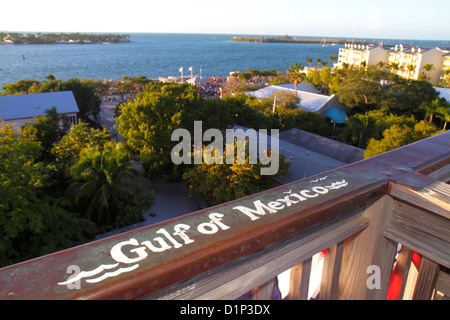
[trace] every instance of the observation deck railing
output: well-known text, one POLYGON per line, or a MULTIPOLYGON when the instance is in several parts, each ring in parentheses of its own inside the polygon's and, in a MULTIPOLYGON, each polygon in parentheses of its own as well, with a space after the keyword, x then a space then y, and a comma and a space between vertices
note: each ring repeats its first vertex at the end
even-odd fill
POLYGON ((401 148, 315 176, 200 211, 0 269, 0 299, 235 299, 248 292, 253 299, 268 299, 272 297, 274 283, 273 279, 286 270, 290 270, 288 299, 308 299, 314 255, 323 254, 323 263, 318 290, 320 299, 429 299, 450 296, 450 185, 450 131, 401 148))

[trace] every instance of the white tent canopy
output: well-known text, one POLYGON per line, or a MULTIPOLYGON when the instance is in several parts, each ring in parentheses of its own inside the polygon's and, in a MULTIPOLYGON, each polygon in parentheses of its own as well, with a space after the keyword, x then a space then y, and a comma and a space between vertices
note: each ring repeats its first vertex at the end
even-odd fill
MULTIPOLYGON (((339 109, 342 113, 346 113, 346 108, 338 102, 337 98, 334 94, 330 96, 321 94, 319 94, 317 89, 310 83, 299 83, 297 89, 297 96, 301 102, 296 106, 306 111, 317 112, 321 114, 325 118, 329 110, 333 107, 339 109)), ((253 96, 259 99, 269 98, 274 92, 281 91, 295 92, 294 84, 288 84, 284 85, 275 85, 266 87, 256 91, 246 92, 245 94, 249 96, 253 96)), ((340 123, 344 123, 340 120, 343 116, 339 115, 339 119, 332 119, 340 123)))
POLYGON ((434 87, 434 88, 439 94, 440 98, 444 98, 448 101, 446 102, 450 102, 450 88, 434 87))
MULTIPOLYGON (((317 112, 325 103, 332 98, 329 96, 313 93, 307 91, 297 90, 297 95, 300 101, 299 107, 307 111, 317 112)), ((263 99, 268 98, 274 93, 278 91, 284 91, 295 92, 295 90, 288 87, 284 86, 273 85, 273 86, 266 87, 256 91, 251 92, 247 92, 244 94, 254 96, 258 99, 263 99)))

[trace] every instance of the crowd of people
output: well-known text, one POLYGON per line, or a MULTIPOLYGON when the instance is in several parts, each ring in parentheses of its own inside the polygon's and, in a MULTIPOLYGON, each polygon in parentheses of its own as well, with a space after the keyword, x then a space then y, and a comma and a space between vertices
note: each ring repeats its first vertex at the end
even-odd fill
MULTIPOLYGON (((104 88, 103 90, 99 90, 99 94, 101 97, 103 102, 111 104, 112 106, 116 106, 121 103, 132 101, 137 94, 142 91, 144 86, 140 86, 134 85, 131 89, 129 83, 132 83, 132 79, 128 79, 131 81, 121 81, 114 83, 110 82, 109 87, 104 88)), ((235 82, 239 82, 243 81, 235 76, 233 77, 221 77, 208 77, 207 79, 203 79, 199 82, 192 82, 191 84, 197 88, 199 95, 207 99, 223 98, 224 92, 229 91, 235 82)), ((270 79, 266 76, 256 75, 245 80, 246 86, 266 86, 270 79)))
POLYGON ((209 77, 206 81, 198 83, 195 84, 196 88, 197 88, 200 95, 206 98, 221 98, 222 96, 222 85, 226 80, 226 78, 218 77, 209 77))

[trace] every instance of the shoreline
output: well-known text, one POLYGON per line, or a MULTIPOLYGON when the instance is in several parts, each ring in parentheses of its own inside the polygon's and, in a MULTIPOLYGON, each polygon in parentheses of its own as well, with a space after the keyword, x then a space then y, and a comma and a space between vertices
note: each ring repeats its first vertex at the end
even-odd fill
POLYGON ((309 43, 326 44, 330 43, 331 44, 343 44, 347 43, 366 44, 374 44, 373 42, 362 40, 348 39, 326 38, 316 38, 312 39, 308 38, 293 38, 288 36, 280 37, 238 37, 234 37, 229 40, 235 42, 244 42, 267 43, 293 43, 302 44, 309 43))
POLYGON ((48 43, 50 42, 32 43, 27 42, 21 43, 15 43, 0 41, 0 45, 11 45, 15 46, 30 45, 91 45, 95 44, 110 45, 125 43, 133 43, 137 41, 134 41, 128 40, 128 41, 108 42, 107 41, 103 42, 54 42, 48 43))
POLYGON ((19 45, 23 44, 28 45, 53 44, 107 44, 126 43, 131 42, 129 34, 92 34, 70 33, 36 33, 0 32, 0 44, 6 44, 19 45))

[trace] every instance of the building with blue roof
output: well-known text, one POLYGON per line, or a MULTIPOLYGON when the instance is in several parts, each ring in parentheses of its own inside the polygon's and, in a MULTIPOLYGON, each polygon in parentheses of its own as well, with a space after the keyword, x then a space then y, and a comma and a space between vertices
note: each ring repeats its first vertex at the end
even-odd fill
POLYGON ((28 122, 34 122, 37 117, 46 115, 46 110, 55 107, 58 114, 61 115, 61 125, 66 124, 77 124, 77 115, 79 109, 72 91, 61 91, 59 92, 51 92, 31 94, 0 96, 0 120, 13 125, 15 129, 22 130, 23 126, 28 122))

